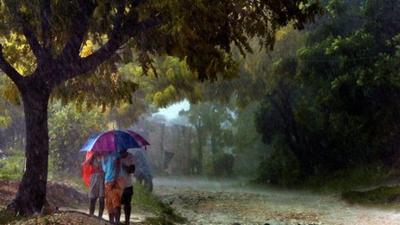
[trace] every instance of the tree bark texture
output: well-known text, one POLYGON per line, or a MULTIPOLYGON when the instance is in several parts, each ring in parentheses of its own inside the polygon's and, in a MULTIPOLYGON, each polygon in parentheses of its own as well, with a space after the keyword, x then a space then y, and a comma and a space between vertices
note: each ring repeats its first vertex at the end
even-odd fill
POLYGON ((40 213, 46 200, 46 187, 48 167, 49 140, 48 129, 48 105, 50 92, 37 83, 33 82, 29 87, 33 87, 23 91, 22 96, 24 108, 26 127, 26 146, 25 148, 26 164, 25 172, 19 187, 17 195, 14 201, 14 206, 17 214, 24 215, 30 215, 36 213, 40 213))

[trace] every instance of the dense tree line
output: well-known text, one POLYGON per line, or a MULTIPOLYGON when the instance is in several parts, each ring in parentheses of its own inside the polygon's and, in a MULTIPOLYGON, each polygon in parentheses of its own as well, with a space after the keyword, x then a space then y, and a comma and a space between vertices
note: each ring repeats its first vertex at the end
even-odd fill
POLYGON ((309 26, 304 34, 305 42, 298 45, 296 55, 276 58, 269 71, 270 87, 257 114, 258 131, 262 134, 264 142, 273 146, 273 155, 262 163, 260 170, 260 181, 277 183, 294 182, 316 175, 324 175, 360 166, 381 165, 387 168, 392 166, 399 154, 400 121, 398 115, 400 108, 400 21, 398 17, 400 10, 400 1, 345 1, 333 0, 326 2, 326 14, 314 24, 309 26))

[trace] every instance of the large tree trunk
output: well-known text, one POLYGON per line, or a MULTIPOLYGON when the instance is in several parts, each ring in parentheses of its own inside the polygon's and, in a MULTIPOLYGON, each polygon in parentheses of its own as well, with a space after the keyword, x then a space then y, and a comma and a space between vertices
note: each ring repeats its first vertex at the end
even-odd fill
POLYGON ((31 215, 35 213, 40 213, 46 200, 46 187, 48 167, 49 138, 48 133, 48 106, 50 91, 45 87, 36 82, 32 82, 28 88, 22 92, 22 96, 24 108, 26 127, 26 145, 25 149, 26 163, 26 169, 19 187, 17 195, 14 201, 14 206, 17 213, 23 215, 31 215))

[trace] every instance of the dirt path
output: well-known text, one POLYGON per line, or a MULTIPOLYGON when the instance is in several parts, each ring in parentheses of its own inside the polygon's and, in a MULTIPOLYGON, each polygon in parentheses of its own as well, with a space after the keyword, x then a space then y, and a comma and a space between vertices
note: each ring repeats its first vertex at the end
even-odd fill
MULTIPOLYGON (((347 204, 336 195, 319 195, 308 192, 299 192, 270 189, 261 189, 249 188, 237 181, 211 181, 195 179, 187 179, 159 178, 154 181, 155 193, 189 220, 188 224, 203 225, 223 224, 227 225, 234 224, 251 225, 255 224, 288 225, 400 225, 400 211, 386 209, 370 208, 347 204)), ((58 184, 49 184, 49 195, 62 207, 63 203, 71 203, 71 199, 81 204, 86 204, 85 195, 70 187, 58 184)), ((4 205, 11 200, 18 182, 8 181, 0 181, 0 205, 4 205)), ((139 224, 148 216, 142 212, 134 210, 131 219, 132 224, 139 224)), ((86 213, 86 207, 81 210, 86 213)), ((107 219, 105 214, 103 218, 107 219)))
MULTIPOLYGON (((141 212, 140 213, 132 212, 130 218, 130 222, 133 224, 137 224, 141 223, 145 221, 147 215, 146 215, 141 212)), ((65 207, 61 207, 60 209, 62 212, 69 211, 74 211, 83 213, 87 215, 89 214, 88 209, 84 208, 73 208, 75 209, 65 207)), ((109 219, 107 211, 105 210, 103 214, 102 219, 109 221, 109 219)), ((125 218, 123 212, 122 213, 121 218, 121 222, 125 222, 125 218)), ((98 214, 98 210, 96 210, 94 214, 95 216, 95 218, 98 214)), ((151 216, 153 216, 152 214, 151 216)))
MULTIPOLYGON (((96 220, 96 217, 90 217, 88 214, 88 204, 87 193, 81 191, 68 182, 60 183, 62 182, 49 182, 47 186, 47 199, 52 207, 48 208, 52 213, 57 211, 55 207, 62 213, 57 213, 48 217, 45 216, 36 218, 36 217, 26 220, 15 222, 12 224, 72 224, 94 224, 98 225, 109 220, 107 212, 105 209, 103 216, 103 221, 96 220), (75 218, 77 214, 79 217, 75 218)), ((19 181, 0 180, 0 209, 5 208, 13 199, 18 189, 19 181)), ((149 217, 154 217, 158 216, 149 212, 134 208, 130 218, 131 224, 142 224, 149 217)), ((125 218, 123 214, 120 218, 123 222, 125 218)), ((94 215, 98 215, 97 210, 94 215)), ((96 209, 98 206, 97 202, 96 209)))
POLYGON ((169 203, 180 212, 183 216, 187 217, 191 224, 268 224, 291 225, 297 224, 356 225, 400 225, 400 211, 388 210, 350 205, 340 200, 338 196, 332 195, 319 195, 306 192, 300 192, 276 190, 271 189, 267 190, 259 190, 252 188, 246 188, 240 187, 240 182, 227 182, 209 181, 193 179, 155 179, 155 192, 162 197, 164 201, 169 203))

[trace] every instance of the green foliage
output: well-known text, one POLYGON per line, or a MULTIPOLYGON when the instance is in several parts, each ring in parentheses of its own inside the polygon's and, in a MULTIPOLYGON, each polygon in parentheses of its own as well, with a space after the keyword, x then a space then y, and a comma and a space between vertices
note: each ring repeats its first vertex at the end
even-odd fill
POLYGON ((90 135, 105 129, 106 128, 105 117, 100 110, 95 108, 90 111, 86 109, 80 109, 83 111, 79 111, 74 104, 63 105, 59 102, 54 102, 51 107, 49 119, 50 129, 49 131, 50 141, 51 160, 55 174, 79 174, 80 165, 83 158, 79 151, 83 144, 90 135))
POLYGON ((4 159, 0 159, 0 179, 12 180, 16 180, 21 178, 24 171, 25 159, 25 158, 22 152, 15 152, 8 156, 4 159))
POLYGON ((12 121, 12 113, 10 109, 9 110, 10 104, 10 102, 16 103, 20 102, 18 96, 16 96, 15 91, 17 91, 12 89, 16 86, 12 86, 10 90, 10 81, 4 77, 0 77, 0 128, 4 128, 9 127, 12 121))
MULTIPOLYGON (((153 59, 158 55, 171 55, 185 61, 188 67, 202 80, 209 78, 216 80, 217 76, 232 77, 237 71, 237 64, 231 54, 231 46, 236 46, 242 54, 252 51, 248 41, 257 36, 261 45, 272 48, 275 38, 275 31, 291 22, 298 28, 302 28, 304 24, 313 20, 315 15, 322 12, 317 1, 300 0, 284 2, 279 1, 257 2, 224 0, 216 2, 212 1, 196 1, 192 2, 151 0, 145 1, 122 1, 108 0, 83 3, 75 1, 50 1, 47 9, 42 1, 2 1, 0 5, 0 40, 6 60, 20 73, 27 76, 37 71, 38 61, 46 60, 34 50, 35 40, 49 51, 50 56, 58 61, 73 57, 74 52, 67 52, 71 55, 63 55, 67 43, 77 36, 79 56, 87 59, 108 42, 115 39, 119 45, 126 44, 116 55, 111 54, 103 64, 103 60, 94 63, 101 65, 86 73, 85 77, 73 78, 64 75, 66 71, 57 71, 64 82, 55 90, 52 96, 67 101, 95 105, 115 104, 120 101, 129 102, 137 86, 129 79, 117 73, 121 62, 137 62, 146 75, 149 71, 167 76, 163 70, 156 72, 158 61, 153 59), (48 13, 47 18, 43 18, 44 13, 48 13), (80 38, 82 32, 84 36, 80 38)), ((72 63, 79 67, 79 61, 67 61, 63 64, 72 63)), ((156 99, 160 104, 165 105, 164 99, 156 99)), ((175 94, 170 91, 166 95, 175 94)))
POLYGON ((138 207, 143 209, 148 210, 159 216, 155 218, 147 218, 145 223, 154 224, 169 224, 182 223, 187 222, 186 219, 176 213, 171 207, 164 203, 156 196, 150 192, 141 184, 135 183, 134 186, 134 192, 133 199, 132 203, 133 207, 138 207))
POLYGON ((192 68, 198 68, 198 75, 201 79, 208 78, 213 78, 218 71, 229 71, 235 64, 230 54, 225 54, 231 50, 231 43, 235 44, 242 52, 251 51, 248 41, 248 37, 252 38, 261 34, 260 42, 269 47, 271 47, 274 41, 274 34, 278 27, 287 25, 288 21, 293 19, 294 23, 299 28, 306 21, 314 19, 308 15, 318 13, 319 9, 315 1, 293 1, 284 3, 280 1, 262 2, 236 1, 199 1, 191 2, 169 1, 151 1, 148 5, 143 5, 143 14, 149 14, 157 10, 166 18, 169 18, 172 22, 163 24, 153 37, 162 37, 169 43, 165 46, 160 46, 160 40, 154 39, 146 45, 159 51, 161 49, 168 53, 182 58, 186 57, 188 65, 192 68), (288 10, 284 13, 279 11, 284 8, 288 10))
POLYGON ((234 169, 235 167, 235 174, 246 175, 251 177, 255 177, 257 170, 258 163, 268 154, 269 150, 269 146, 263 143, 261 136, 256 130, 255 117, 255 113, 259 106, 258 102, 254 102, 242 108, 237 108, 235 111, 235 116, 233 120, 231 130, 232 128, 231 144, 233 148, 233 152, 235 156, 234 169))
POLYGON ((24 219, 24 218, 20 216, 16 216, 15 213, 11 212, 8 210, 4 209, 0 209, 0 224, 8 224, 12 222, 16 222, 16 221, 24 219))
POLYGON ((282 145, 278 143, 280 140, 276 140, 272 147, 274 149, 267 158, 260 162, 258 169, 258 176, 256 180, 258 183, 265 184, 269 184, 283 186, 288 186, 300 183, 299 182, 299 174, 300 174, 298 162, 296 158, 291 151, 287 149, 285 150, 282 149, 282 145))
POLYGON ((144 186, 138 183, 134 183, 134 193, 132 202, 133 206, 142 207, 145 209, 150 210, 155 213, 161 213, 162 210, 161 203, 160 199, 159 199, 145 188, 144 186))
POLYGON ((143 75, 143 69, 137 64, 131 62, 123 66, 119 69, 119 73, 125 77, 129 77, 133 82, 137 84, 141 95, 149 102, 159 107, 164 107, 173 102, 185 99, 185 98, 191 101, 197 101, 201 96, 199 89, 200 84, 197 80, 195 73, 191 72, 186 62, 175 57, 158 57, 154 59, 154 70, 148 71, 146 76, 143 75))
MULTIPOLYGON (((268 83, 268 90, 257 117, 258 130, 266 143, 271 143, 278 138, 283 140, 276 150, 286 151, 287 147, 295 155, 300 167, 300 177, 324 176, 340 171, 344 171, 383 161, 386 166, 391 166, 398 152, 394 146, 398 146, 399 122, 396 114, 400 109, 399 95, 400 95, 398 64, 399 60, 398 35, 400 31, 399 23, 392 18, 400 8, 399 3, 378 1, 350 2, 331 0, 328 5, 328 15, 308 31, 306 45, 298 50, 296 57, 275 58, 268 83), (393 29, 373 29, 370 27, 381 27, 391 24, 393 29), (358 18, 347 21, 355 11, 358 18), (371 5, 375 5, 371 14, 371 5), (376 41, 385 37, 384 41, 376 41), (371 25, 372 17, 375 22, 371 25), (339 24, 350 23, 344 26, 339 24)), ((364 170, 365 176, 372 171, 364 170)), ((266 160, 265 165, 272 161, 266 160)))
MULTIPOLYGON (((207 170, 215 175, 218 165, 217 159, 219 154, 223 152, 224 148, 228 148, 232 146, 232 133, 231 129, 233 117, 233 112, 228 107, 216 102, 204 102, 196 104, 192 104, 189 110, 181 112, 181 115, 185 115, 195 130, 196 136, 196 158, 195 158, 202 168, 203 163, 208 165, 209 170, 207 170), (209 148, 211 156, 210 158, 203 157, 204 151, 205 152, 203 148, 209 148)), ((201 168, 199 172, 202 173, 201 168)))

